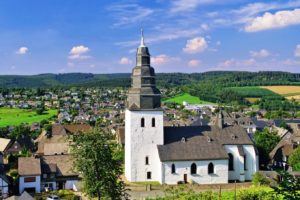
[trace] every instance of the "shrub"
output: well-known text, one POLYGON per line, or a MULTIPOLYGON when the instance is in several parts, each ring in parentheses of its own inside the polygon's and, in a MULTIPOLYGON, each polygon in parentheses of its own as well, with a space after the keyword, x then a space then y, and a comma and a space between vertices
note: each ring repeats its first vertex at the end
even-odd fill
POLYGON ((288 159, 288 163, 292 166, 294 171, 300 171, 300 147, 297 147, 294 151, 289 157, 288 159))
POLYGON ((257 172, 253 175, 252 183, 254 186, 269 185, 270 183, 270 182, 265 176, 264 177, 261 173, 257 172))
POLYGON ((279 200, 279 197, 275 196, 272 191, 268 190, 267 188, 261 187, 251 187, 251 188, 239 190, 237 194, 237 199, 242 200, 275 200, 279 200))

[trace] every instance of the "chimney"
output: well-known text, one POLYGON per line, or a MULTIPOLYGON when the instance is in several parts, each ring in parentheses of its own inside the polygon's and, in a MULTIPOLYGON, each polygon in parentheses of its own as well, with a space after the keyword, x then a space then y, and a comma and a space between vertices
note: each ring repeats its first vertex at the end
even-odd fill
POLYGON ((220 111, 218 115, 217 124, 220 129, 222 129, 224 126, 224 117, 222 113, 222 111, 220 111))

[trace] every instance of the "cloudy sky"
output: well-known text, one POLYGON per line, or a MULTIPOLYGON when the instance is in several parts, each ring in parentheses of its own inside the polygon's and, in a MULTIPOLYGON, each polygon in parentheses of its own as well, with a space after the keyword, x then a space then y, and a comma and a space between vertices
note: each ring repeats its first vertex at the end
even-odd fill
POLYGON ((215 70, 245 70, 250 71, 273 70, 300 72, 300 0, 278 0, 260 1, 238 0, 124 0, 117 1, 103 0, 0 0, 0 74, 28 74, 80 72, 103 73, 115 73, 130 72, 135 63, 135 51, 140 39, 140 30, 142 26, 145 33, 145 41, 150 50, 152 57, 152 64, 158 72, 199 72, 215 70))

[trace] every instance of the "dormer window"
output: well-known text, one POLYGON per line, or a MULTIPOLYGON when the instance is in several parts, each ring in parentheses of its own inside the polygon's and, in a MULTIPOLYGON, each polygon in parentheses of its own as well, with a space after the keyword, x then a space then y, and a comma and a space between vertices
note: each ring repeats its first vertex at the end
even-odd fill
POLYGON ((145 119, 143 118, 141 118, 141 127, 145 127, 145 119))

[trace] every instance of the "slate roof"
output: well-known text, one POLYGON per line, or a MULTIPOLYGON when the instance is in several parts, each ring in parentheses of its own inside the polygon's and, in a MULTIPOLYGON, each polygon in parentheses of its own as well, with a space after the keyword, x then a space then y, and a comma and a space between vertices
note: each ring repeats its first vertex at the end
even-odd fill
MULTIPOLYGON (((228 157, 227 153, 222 145, 247 145, 245 144, 253 145, 253 143, 246 132, 243 128, 237 125, 228 126, 221 129, 216 126, 197 126, 175 127, 164 127, 164 145, 158 145, 159 154, 161 161, 169 161, 192 160, 196 160, 227 159, 228 157)), ((240 155, 244 153, 240 151, 240 155)))
POLYGON ((18 171, 19 175, 24 176, 41 175, 41 165, 40 160, 39 158, 29 157, 19 157, 18 160, 18 171))

